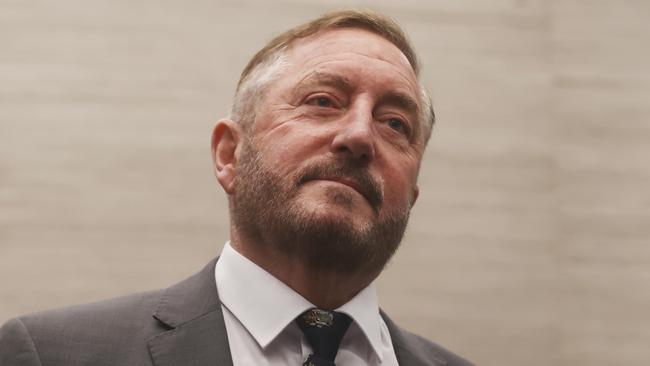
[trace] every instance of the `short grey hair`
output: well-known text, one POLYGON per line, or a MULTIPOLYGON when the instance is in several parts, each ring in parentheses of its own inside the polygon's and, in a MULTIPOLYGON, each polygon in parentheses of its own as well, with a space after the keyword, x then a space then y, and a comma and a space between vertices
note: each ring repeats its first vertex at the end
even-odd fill
POLYGON ((257 112, 256 108, 262 100, 270 84, 279 78, 288 65, 285 49, 282 49, 269 57, 249 73, 246 78, 242 80, 233 100, 229 115, 230 119, 241 124, 246 131, 252 126, 257 112))

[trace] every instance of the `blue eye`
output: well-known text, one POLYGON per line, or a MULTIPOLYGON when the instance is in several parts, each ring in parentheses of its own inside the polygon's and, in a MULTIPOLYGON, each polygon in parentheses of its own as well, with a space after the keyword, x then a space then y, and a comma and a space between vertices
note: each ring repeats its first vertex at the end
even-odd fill
POLYGON ((307 101, 307 104, 325 108, 333 107, 334 105, 332 99, 323 96, 319 96, 311 99, 307 101))
POLYGON ((393 129, 397 131, 405 134, 407 133, 407 129, 405 123, 399 119, 395 118, 390 118, 387 122, 388 126, 393 129))

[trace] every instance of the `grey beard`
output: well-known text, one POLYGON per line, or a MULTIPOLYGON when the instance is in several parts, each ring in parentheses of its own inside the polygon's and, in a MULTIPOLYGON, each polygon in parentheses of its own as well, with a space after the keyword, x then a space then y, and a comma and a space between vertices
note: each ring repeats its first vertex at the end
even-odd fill
MULTIPOLYGON (((296 204, 299 186, 305 181, 305 177, 317 177, 321 171, 331 174, 339 168, 346 174, 356 175, 370 198, 370 203, 375 205, 374 209, 377 213, 382 200, 381 191, 367 173, 353 173, 366 168, 351 168, 348 162, 330 162, 311 165, 292 177, 281 177, 265 167, 259 153, 250 141, 245 141, 239 164, 234 196, 231 208, 232 219, 237 230, 265 252, 269 249, 288 257, 297 259, 307 267, 319 271, 331 271, 348 274, 372 273, 381 271, 397 249, 403 237, 408 220, 409 209, 393 213, 361 229, 357 228, 348 220, 308 212, 296 204)), ((326 192, 333 204, 348 205, 353 204, 346 195, 336 191, 326 192)))

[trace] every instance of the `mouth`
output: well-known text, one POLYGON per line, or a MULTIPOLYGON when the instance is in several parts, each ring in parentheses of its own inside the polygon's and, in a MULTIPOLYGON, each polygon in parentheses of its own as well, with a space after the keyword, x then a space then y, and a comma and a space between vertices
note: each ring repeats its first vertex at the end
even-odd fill
POLYGON ((314 164, 303 170, 297 180, 297 185, 301 185, 310 181, 320 181, 333 182, 350 188, 363 197, 377 214, 383 201, 383 193, 381 187, 371 175, 366 171, 360 170, 356 167, 329 165, 325 164, 319 165, 314 164))
POLYGON ((352 180, 343 178, 321 178, 317 180, 334 182, 340 184, 344 185, 354 190, 359 194, 369 201, 369 199, 368 195, 364 192, 359 184, 352 180))

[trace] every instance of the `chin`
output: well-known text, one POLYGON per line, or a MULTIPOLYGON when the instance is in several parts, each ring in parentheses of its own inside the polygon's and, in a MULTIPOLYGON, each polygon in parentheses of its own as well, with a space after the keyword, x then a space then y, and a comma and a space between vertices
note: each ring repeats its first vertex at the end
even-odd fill
POLYGON ((304 203, 299 209, 307 220, 313 223, 323 222, 329 225, 339 225, 348 229, 346 230, 361 231, 366 230, 372 223, 375 218, 374 213, 369 207, 360 207, 338 202, 312 202, 304 203))
POLYGON ((312 194, 306 194, 299 198, 299 203, 303 208, 305 212, 310 212, 313 214, 325 214, 334 215, 334 217, 342 217, 348 220, 353 220, 362 217, 374 217, 374 211, 366 199, 358 193, 340 189, 329 187, 322 191, 312 194))

